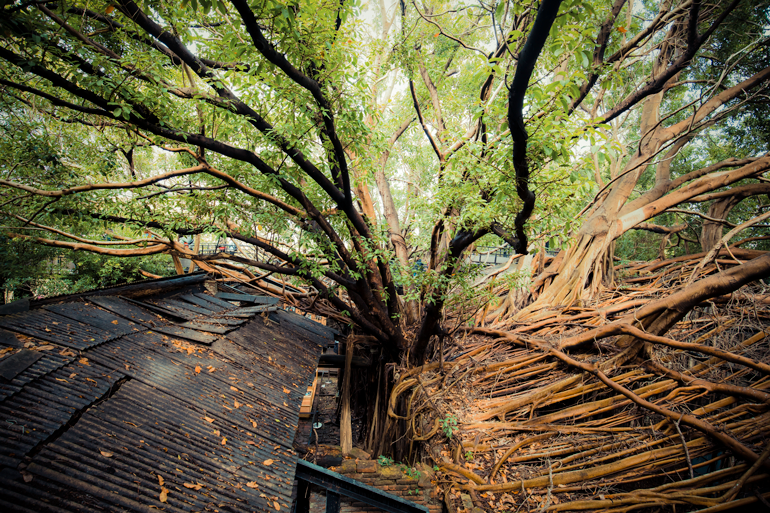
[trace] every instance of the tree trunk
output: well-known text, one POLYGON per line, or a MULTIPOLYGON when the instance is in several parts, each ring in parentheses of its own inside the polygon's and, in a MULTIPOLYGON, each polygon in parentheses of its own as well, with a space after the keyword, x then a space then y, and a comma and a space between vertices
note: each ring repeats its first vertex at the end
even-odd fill
MULTIPOLYGON (((724 223, 705 219, 703 223, 701 235, 701 242, 702 250, 707 252, 714 248, 723 235, 723 229, 724 223)), ((709 207, 708 216, 714 219, 726 221, 728 215, 733 208, 740 202, 734 195, 714 201, 709 207)))

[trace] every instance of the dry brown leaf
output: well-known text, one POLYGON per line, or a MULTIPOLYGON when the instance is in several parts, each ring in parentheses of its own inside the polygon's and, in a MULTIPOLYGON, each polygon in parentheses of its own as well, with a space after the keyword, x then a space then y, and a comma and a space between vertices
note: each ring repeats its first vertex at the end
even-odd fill
POLYGON ((48 344, 46 345, 45 345, 37 347, 37 350, 42 351, 46 351, 50 350, 55 349, 55 346, 48 344))
POLYGON ((34 343, 30 341, 31 342, 27 342, 24 344, 24 348, 31 348, 35 347, 35 345, 34 343))
POLYGON ((255 445, 256 447, 256 443, 254 441, 250 440, 249 440, 245 442, 248 445, 255 445))
POLYGON ((276 510, 276 511, 280 511, 280 506, 278 502, 279 501, 274 501, 273 504, 276 510))
POLYGON ((283 392, 287 394, 291 393, 290 392, 289 388, 283 387, 283 392))
POLYGON ((161 502, 165 503, 167 500, 167 495, 168 497, 169 490, 164 487, 161 490, 159 498, 160 502, 161 502))
POLYGON ((250 482, 249 482, 245 485, 248 487, 254 489, 258 487, 258 484, 254 481, 250 482))
POLYGON ((196 364, 195 371, 196 374, 201 372, 202 369, 201 368, 198 364, 197 366, 196 364))
POLYGON ((235 409, 240 408, 241 404, 236 400, 234 400, 234 407, 237 408, 235 409))
POLYGON ((76 356, 75 353, 68 349, 65 349, 61 351, 60 350, 59 355, 64 356, 76 356))
POLYGON ((214 433, 216 436, 220 436, 220 432, 219 430, 215 430, 214 433))
POLYGON ((185 482, 184 484, 183 482, 183 486, 189 489, 193 489, 197 491, 201 489, 204 486, 200 484, 190 483, 185 482))
POLYGON ((205 420, 210 423, 212 423, 216 420, 215 419, 205 416, 204 415, 204 420, 205 420))
POLYGON ((255 429, 257 427, 257 423, 255 421, 251 420, 252 425, 255 429))
POLYGON ((73 378, 77 376, 77 373, 71 373, 69 376, 69 378, 73 378))
POLYGON ((226 445, 227 439, 226 437, 223 437, 221 443, 221 445, 226 445))
POLYGON ((230 389, 236 392, 240 391, 239 390, 239 389, 233 386, 230 386, 230 389))
POLYGON ((162 476, 160 475, 158 475, 159 485, 162 486, 164 485, 164 480, 162 476))
POLYGON ((270 459, 266 459, 268 460, 263 461, 263 465, 268 466, 272 465, 274 462, 274 460, 270 459))
POLYGON ((92 382, 98 385, 98 382, 90 378, 85 378, 86 381, 92 382))
POLYGON ((88 358, 80 358, 79 361, 79 363, 85 365, 90 366, 90 363, 88 362, 88 358))
POLYGON ((58 381, 69 383, 69 381, 65 379, 61 378, 54 378, 58 381))
POLYGON ((113 453, 105 451, 100 450, 100 453, 105 457, 109 458, 113 456, 113 453))
POLYGON ((211 373, 212 373, 216 370, 213 366, 209 366, 208 368, 208 372, 211 373))

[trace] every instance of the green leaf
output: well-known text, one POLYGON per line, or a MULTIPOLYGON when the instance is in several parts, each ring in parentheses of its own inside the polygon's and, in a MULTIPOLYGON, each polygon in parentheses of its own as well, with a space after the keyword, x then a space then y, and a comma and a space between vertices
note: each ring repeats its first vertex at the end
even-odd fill
POLYGON ((503 0, 501 0, 497 6, 495 12, 495 17, 498 22, 500 22, 503 15, 504 9, 506 2, 503 0))

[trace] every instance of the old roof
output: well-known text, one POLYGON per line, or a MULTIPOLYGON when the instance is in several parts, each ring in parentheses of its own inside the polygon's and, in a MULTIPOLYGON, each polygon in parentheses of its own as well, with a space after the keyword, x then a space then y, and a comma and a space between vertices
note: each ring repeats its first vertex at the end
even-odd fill
POLYGON ((174 284, 173 280, 152 281, 143 297, 109 296, 110 290, 64 300, 0 318, 0 406, 0 503, 2 511, 148 511, 159 507, 166 511, 277 511, 289 509, 297 459, 292 447, 301 400, 314 374, 321 346, 334 337, 332 330, 290 312, 276 309, 273 298, 213 296, 203 290, 202 277, 198 280, 176 279, 184 288, 169 291, 163 284, 174 284))

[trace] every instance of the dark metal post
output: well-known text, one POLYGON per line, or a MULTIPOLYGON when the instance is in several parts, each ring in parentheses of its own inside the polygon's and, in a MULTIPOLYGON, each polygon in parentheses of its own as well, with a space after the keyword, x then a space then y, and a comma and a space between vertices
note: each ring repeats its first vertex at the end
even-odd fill
POLYGON ((297 482, 297 494, 295 506, 294 513, 309 513, 310 497, 310 484, 306 481, 299 479, 297 482))
POLYGON ((340 509, 340 505, 341 499, 339 494, 331 490, 327 489, 326 508, 326 513, 339 513, 340 509))

